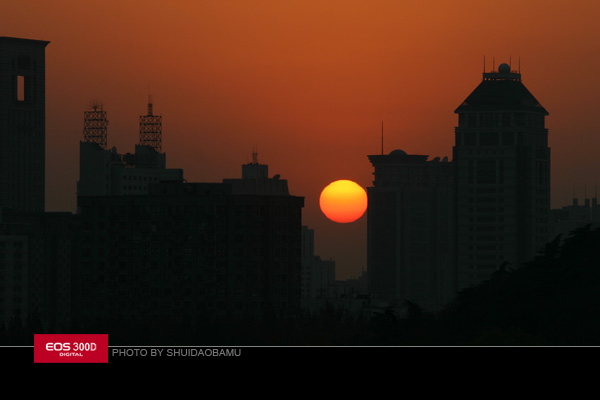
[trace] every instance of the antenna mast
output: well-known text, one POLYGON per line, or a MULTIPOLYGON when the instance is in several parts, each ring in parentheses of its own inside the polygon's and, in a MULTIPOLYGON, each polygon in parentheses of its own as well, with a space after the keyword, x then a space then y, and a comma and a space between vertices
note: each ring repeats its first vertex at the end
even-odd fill
POLYGON ((157 116, 153 115, 152 97, 149 94, 147 108, 148 112, 146 116, 140 116, 139 129, 139 143, 140 145, 154 148, 159 154, 162 150, 162 116, 157 116))
POLYGON ((107 144, 107 129, 108 121, 106 117, 106 111, 103 111, 103 105, 99 102, 95 101, 90 104, 90 111, 84 111, 84 127, 83 131, 84 137, 84 142, 88 142, 97 143, 102 149, 106 150, 107 144))

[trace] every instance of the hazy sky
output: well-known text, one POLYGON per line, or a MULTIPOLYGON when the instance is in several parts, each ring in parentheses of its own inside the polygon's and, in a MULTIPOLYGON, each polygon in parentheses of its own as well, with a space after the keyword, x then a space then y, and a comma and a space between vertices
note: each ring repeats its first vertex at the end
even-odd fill
POLYGON ((583 199, 585 186, 590 198, 599 182, 600 110, 599 0, 505 0, 501 1, 347 0, 100 0, 2 0, 0 7, 0 35, 52 41, 46 49, 47 211, 74 211, 76 182, 78 178, 78 143, 82 139, 83 113, 91 101, 101 100, 109 117, 108 146, 116 146, 121 153, 132 152, 138 139, 138 116, 146 113, 147 94, 152 93, 155 113, 163 116, 163 149, 167 154, 167 167, 184 169, 184 177, 191 182, 214 182, 241 176, 241 164, 251 161, 252 149, 257 147, 259 162, 269 164, 269 173, 287 180, 292 194, 306 197, 302 223, 315 229, 315 252, 325 259, 336 259, 338 280, 358 276, 366 264, 366 215, 353 224, 337 224, 326 219, 317 206, 320 191, 334 179, 352 179, 364 187, 372 185, 372 167, 366 155, 380 153, 381 120, 384 120, 384 152, 398 148, 410 153, 451 158, 457 116, 452 112, 481 81, 485 56, 487 69, 512 60, 514 70, 520 66, 524 84, 548 111, 547 124, 552 155, 552 207, 559 207, 571 202, 574 186, 577 197, 583 199))

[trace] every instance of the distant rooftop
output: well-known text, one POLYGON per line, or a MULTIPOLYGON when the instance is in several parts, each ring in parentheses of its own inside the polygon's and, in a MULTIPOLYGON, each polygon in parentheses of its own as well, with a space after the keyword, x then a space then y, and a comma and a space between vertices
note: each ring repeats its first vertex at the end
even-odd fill
MULTIPOLYGON (((406 152, 400 149, 395 149, 388 154, 372 155, 367 155, 372 164, 408 164, 415 163, 436 162, 440 162, 440 158, 441 157, 436 157, 432 160, 428 160, 428 155, 407 154, 406 152)), ((448 162, 448 158, 444 157, 441 162, 448 162)))
POLYGON ((0 44, 7 44, 11 43, 16 44, 24 44, 40 46, 41 45, 45 46, 51 42, 49 41, 39 40, 20 38, 10 37, 4 36, 0 36, 0 44))
POLYGON ((457 113, 469 111, 502 110, 517 110, 541 112, 548 116, 548 112, 545 109, 521 82, 521 74, 512 70, 508 64, 504 63, 499 66, 498 71, 483 73, 483 80, 479 85, 455 111, 457 113))

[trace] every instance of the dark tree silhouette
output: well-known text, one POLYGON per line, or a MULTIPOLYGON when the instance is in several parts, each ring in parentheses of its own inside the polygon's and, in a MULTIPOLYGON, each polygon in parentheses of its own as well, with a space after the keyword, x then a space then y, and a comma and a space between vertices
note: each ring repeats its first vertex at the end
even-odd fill
POLYGON ((462 291, 454 302, 442 314, 442 321, 453 344, 530 345, 596 345, 600 343, 600 293, 600 230, 587 226, 573 231, 563 242, 559 236, 546 245, 542 253, 521 267, 513 270, 500 268, 490 280, 476 287, 462 291))

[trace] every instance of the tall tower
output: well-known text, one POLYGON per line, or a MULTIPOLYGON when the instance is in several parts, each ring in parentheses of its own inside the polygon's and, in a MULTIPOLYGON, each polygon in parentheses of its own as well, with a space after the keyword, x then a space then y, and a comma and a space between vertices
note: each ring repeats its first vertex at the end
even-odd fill
POLYGON ((401 150, 395 150, 387 155, 372 155, 368 157, 374 168, 373 187, 368 187, 367 232, 367 258, 370 292, 380 300, 401 304, 406 299, 430 311, 437 311, 451 300, 456 290, 454 276, 454 247, 453 236, 454 228, 453 166, 445 156, 442 160, 438 157, 428 161, 428 156, 409 154, 401 150))
POLYGON ((46 41, 7 37, 0 37, 0 206, 26 211, 44 212, 45 207, 45 48, 50 42, 46 41))
POLYGON ((508 64, 501 64, 498 70, 483 74, 483 80, 477 87, 455 111, 458 116, 458 125, 455 129, 454 163, 455 167, 456 199, 457 281, 459 290, 477 284, 486 279, 504 263, 510 263, 509 268, 516 268, 533 257, 549 238, 550 182, 550 150, 548 146, 548 131, 545 127, 545 117, 549 114, 522 83, 520 73, 512 70, 508 64))
POLYGON ((84 112, 84 142, 98 144, 102 149, 106 150, 107 146, 107 125, 108 127, 107 113, 103 109, 102 104, 94 102, 91 106, 90 110, 84 112))
POLYGON ((159 154, 162 150, 162 116, 153 115, 153 107, 151 98, 149 95, 148 104, 148 112, 146 116, 140 116, 140 120, 139 129, 140 133, 139 144, 143 146, 148 146, 154 148, 159 154))

